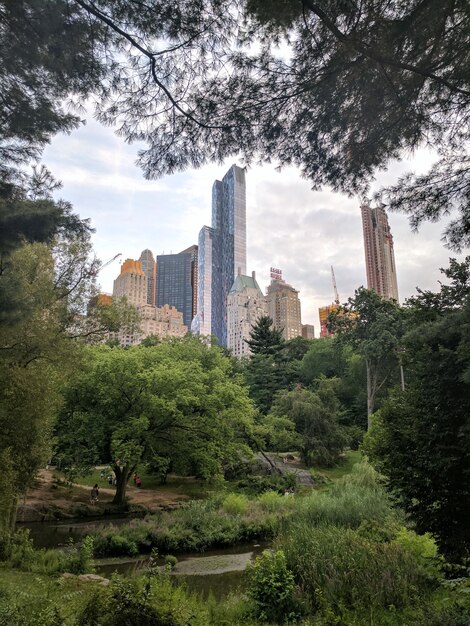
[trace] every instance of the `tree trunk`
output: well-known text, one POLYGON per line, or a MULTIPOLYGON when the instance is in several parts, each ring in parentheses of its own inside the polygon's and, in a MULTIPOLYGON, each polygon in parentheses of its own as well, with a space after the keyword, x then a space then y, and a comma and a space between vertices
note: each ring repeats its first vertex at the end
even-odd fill
POLYGON ((367 385, 367 427, 369 431, 371 424, 371 416, 374 411, 375 395, 375 385, 372 384, 372 378, 370 364, 368 360, 366 360, 367 385))
POLYGON ((127 466, 120 467, 122 466, 114 465, 114 471, 116 478, 116 492, 113 499, 113 504, 121 505, 125 503, 126 499, 126 491, 127 483, 130 472, 127 466))

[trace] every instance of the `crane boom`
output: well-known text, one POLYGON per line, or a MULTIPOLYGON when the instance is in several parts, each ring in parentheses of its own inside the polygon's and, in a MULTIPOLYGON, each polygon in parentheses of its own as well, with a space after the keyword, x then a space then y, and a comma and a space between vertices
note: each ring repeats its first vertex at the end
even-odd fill
POLYGON ((334 290, 335 298, 335 303, 339 305, 340 303, 339 295, 338 293, 335 276, 333 267, 331 264, 331 269, 333 286, 334 290))
POLYGON ((122 256, 122 253, 118 253, 112 258, 103 264, 99 267, 98 272, 100 271, 109 265, 114 261, 121 256, 122 256))

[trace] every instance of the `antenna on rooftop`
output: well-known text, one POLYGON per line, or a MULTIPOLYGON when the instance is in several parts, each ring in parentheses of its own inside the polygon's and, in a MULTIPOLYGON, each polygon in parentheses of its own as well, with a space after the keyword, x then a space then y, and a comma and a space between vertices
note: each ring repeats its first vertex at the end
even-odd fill
POLYGON ((333 286, 334 290, 335 298, 335 302, 338 306, 340 303, 340 301, 337 287, 336 282, 333 266, 331 264, 331 269, 333 286))

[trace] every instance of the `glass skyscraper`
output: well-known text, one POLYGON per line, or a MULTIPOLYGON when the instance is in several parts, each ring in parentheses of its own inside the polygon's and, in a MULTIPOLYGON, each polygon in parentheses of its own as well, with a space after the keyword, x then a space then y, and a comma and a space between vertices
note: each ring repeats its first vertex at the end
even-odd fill
POLYGON ((156 307, 163 307, 165 304, 176 307, 177 310, 183 313, 183 322, 189 329, 193 315, 193 287, 194 255, 192 251, 187 252, 185 251, 178 254, 162 255, 157 255, 156 299, 156 307))
POLYGON ((212 190, 212 228, 204 226, 199 235, 199 285, 198 313, 193 323, 193 331, 202 334, 212 334, 216 336, 220 345, 227 346, 227 319, 226 306, 227 296, 239 270, 242 274, 246 274, 246 193, 245 170, 233 164, 221 181, 215 180, 212 190), (208 303, 208 291, 210 285, 210 307, 208 303))

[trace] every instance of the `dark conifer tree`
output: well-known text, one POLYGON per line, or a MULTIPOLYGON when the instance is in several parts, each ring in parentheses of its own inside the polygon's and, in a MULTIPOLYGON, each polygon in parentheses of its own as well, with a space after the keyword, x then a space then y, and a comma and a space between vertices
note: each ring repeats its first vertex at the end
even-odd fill
POLYGON ((272 355, 278 354, 282 348, 284 343, 284 340, 282 336, 282 331, 272 328, 273 320, 268 316, 261 316, 250 332, 250 339, 245 341, 250 347, 253 354, 272 355))

